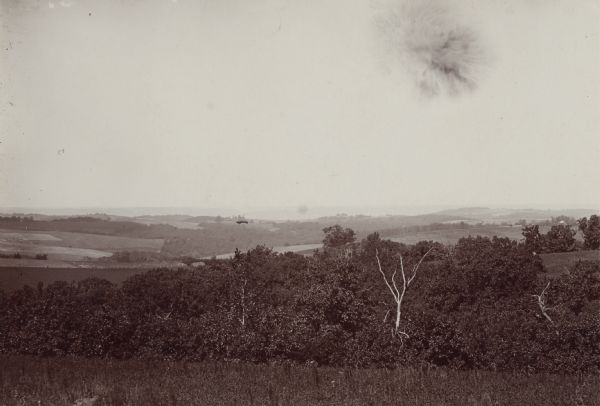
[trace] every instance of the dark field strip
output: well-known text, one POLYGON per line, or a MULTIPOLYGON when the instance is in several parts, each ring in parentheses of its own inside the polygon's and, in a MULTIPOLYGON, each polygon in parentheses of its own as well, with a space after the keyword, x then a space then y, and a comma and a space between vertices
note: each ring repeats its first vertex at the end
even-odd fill
POLYGON ((120 284, 128 278, 136 274, 142 273, 147 271, 152 268, 145 267, 133 268, 56 268, 34 267, 0 267, 0 289, 6 291, 10 291, 22 288, 25 284, 35 288, 41 281, 45 286, 57 281, 75 282, 94 277, 107 280, 116 284, 120 284))
POLYGON ((16 356, 0 357, 0 405, 72 405, 79 398, 98 396, 97 405, 358 405, 586 405, 600 405, 600 376, 564 376, 544 374, 528 375, 517 373, 500 373, 477 371, 460 372, 441 369, 349 369, 278 365, 258 365, 242 363, 184 363, 161 361, 128 361, 73 359, 66 358, 50 359, 16 356))
POLYGON ((600 250, 591 250, 587 251, 578 251, 558 253, 540 254, 545 268, 549 277, 558 277, 563 274, 568 273, 569 268, 570 268, 579 261, 600 261, 600 250))

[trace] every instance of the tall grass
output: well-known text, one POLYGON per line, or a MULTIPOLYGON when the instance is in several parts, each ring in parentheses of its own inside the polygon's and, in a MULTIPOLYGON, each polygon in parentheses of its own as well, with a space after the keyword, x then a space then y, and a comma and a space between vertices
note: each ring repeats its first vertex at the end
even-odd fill
POLYGON ((0 405, 72 405, 78 398, 99 396, 98 405, 400 405, 600 405, 600 377, 591 375, 567 376, 544 374, 531 375, 477 371, 461 372, 438 369, 401 368, 397 369, 361 369, 321 368, 285 365, 258 365, 243 363, 191 363, 135 360, 125 361, 66 358, 40 358, 16 356, 2 356, 0 360, 0 405))

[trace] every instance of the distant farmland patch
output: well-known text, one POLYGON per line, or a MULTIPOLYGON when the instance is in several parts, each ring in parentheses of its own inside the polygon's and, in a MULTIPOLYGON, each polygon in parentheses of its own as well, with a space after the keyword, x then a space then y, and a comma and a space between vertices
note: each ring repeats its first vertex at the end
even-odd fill
POLYGON ((0 253, 18 253, 29 255, 48 254, 48 259, 62 261, 80 261, 90 259, 96 259, 110 256, 114 253, 122 250, 135 251, 146 251, 159 252, 164 243, 164 239, 150 239, 103 235, 83 233, 52 231, 45 233, 38 233, 25 231, 17 232, 5 230, 0 230, 0 253))
POLYGON ((67 232, 51 232, 52 235, 60 239, 62 243, 54 243, 51 245, 58 245, 75 247, 110 251, 112 252, 120 250, 133 250, 160 251, 164 242, 164 239, 153 239, 126 237, 105 235, 83 233, 67 232))
POLYGON ((0 231, 0 241, 60 241, 61 239, 55 236, 48 234, 44 233, 22 232, 16 232, 0 231))
MULTIPOLYGON (((306 254, 312 254, 314 250, 324 247, 322 243, 316 243, 314 244, 302 244, 282 246, 278 246, 271 248, 274 252, 282 254, 284 253, 291 252, 305 255, 306 254)), ((226 259, 233 258, 235 254, 233 253, 226 253, 224 254, 215 255, 215 259, 226 259)), ((212 256, 207 256, 203 258, 205 259, 212 258, 212 256)))
POLYGON ((483 236, 491 238, 495 236, 509 238, 515 240, 519 240, 523 238, 521 233, 522 231, 520 226, 500 226, 490 225, 488 226, 462 228, 453 228, 436 230, 420 231, 409 231, 390 238, 393 241, 408 244, 414 244, 420 241, 428 241, 430 240, 444 244, 456 244, 460 238, 471 236, 483 236))
POLYGON ((577 251, 560 253, 540 254, 545 268, 549 276, 553 277, 557 277, 568 272, 571 267, 576 263, 581 260, 596 261, 600 261, 600 250, 594 250, 590 251, 577 251))

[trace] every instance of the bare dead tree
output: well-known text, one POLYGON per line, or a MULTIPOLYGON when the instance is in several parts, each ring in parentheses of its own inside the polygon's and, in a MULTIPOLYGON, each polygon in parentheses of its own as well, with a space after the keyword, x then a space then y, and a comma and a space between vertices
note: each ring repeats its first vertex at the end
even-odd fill
POLYGON ((242 326, 245 326, 246 316, 246 308, 245 304, 246 294, 246 290, 247 282, 248 282, 247 278, 244 278, 243 284, 241 288, 241 312, 242 310, 241 316, 239 320, 242 326))
MULTIPOLYGON (((403 300, 408 288, 413 281, 417 274, 419 267, 427 255, 432 251, 433 247, 426 252, 412 269, 411 275, 407 277, 405 270, 402 256, 400 254, 400 271, 402 278, 402 282, 401 289, 398 288, 395 277, 399 268, 395 268, 389 282, 385 272, 383 271, 377 249, 375 252, 376 258, 379 271, 382 275, 384 282, 388 288, 392 295, 396 304, 396 316, 394 328, 392 333, 401 337, 401 338, 409 338, 409 335, 404 331, 400 331, 400 324, 403 300)), ((387 319, 388 312, 384 318, 384 323, 387 319)))
POLYGON ((237 261, 240 252, 237 249, 235 256, 236 260, 233 265, 233 276, 231 290, 232 288, 232 298, 231 307, 232 315, 238 312, 238 304, 239 302, 240 313, 237 319, 242 327, 244 329, 247 319, 247 306, 248 292, 249 270, 241 261, 237 261), (238 294, 238 287, 239 289, 239 297, 238 294))
POLYGON ((548 314, 547 311, 551 309, 552 308, 547 307, 545 301, 545 297, 546 291, 550 285, 549 281, 546 286, 542 291, 540 295, 532 295, 532 296, 537 299, 537 302, 541 312, 544 317, 553 325, 555 324, 554 322, 548 314))

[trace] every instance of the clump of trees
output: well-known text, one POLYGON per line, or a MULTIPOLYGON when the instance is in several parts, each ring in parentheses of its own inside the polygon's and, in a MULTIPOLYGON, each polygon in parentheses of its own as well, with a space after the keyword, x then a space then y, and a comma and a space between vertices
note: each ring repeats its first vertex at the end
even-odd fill
POLYGON ((547 223, 552 226, 546 234, 540 233, 540 224, 522 224, 522 234, 525 239, 525 245, 530 251, 538 253, 545 253, 566 252, 578 249, 595 250, 600 248, 600 216, 596 215, 591 215, 589 219, 586 217, 576 220, 570 217, 562 216, 552 218, 552 222, 547 223), (583 237, 583 244, 577 241, 575 237, 577 233, 576 225, 583 237))
POLYGON ((323 229, 325 236, 323 240, 324 247, 333 248, 340 248, 346 246, 355 242, 356 238, 354 230, 347 228, 343 228, 339 225, 335 224, 337 225, 330 226, 323 229))
POLYGON ((589 220, 585 217, 581 218, 578 222, 578 226, 583 234, 584 240, 584 247, 588 249, 600 249, 600 216, 596 215, 591 215, 589 220))
POLYGON ((325 232, 346 236, 332 239, 335 248, 319 250, 312 258, 290 253, 278 254, 262 246, 244 253, 238 251, 231 260, 208 260, 203 268, 159 269, 133 276, 119 287, 101 279, 90 279, 77 283, 57 282, 47 286, 28 287, 9 293, 0 293, 0 352, 50 356, 65 355, 124 358, 143 357, 196 360, 211 359, 241 359, 258 362, 284 360, 299 362, 315 361, 323 365, 389 366, 426 363, 460 369, 480 368, 487 369, 567 372, 597 371, 600 362, 600 266, 598 262, 577 262, 568 274, 552 280, 546 278, 540 257, 531 253, 529 245, 504 238, 468 237, 449 247, 427 241, 411 246, 383 239, 375 233, 356 243, 345 229, 333 228, 325 232), (389 294, 402 292, 400 323, 397 317, 398 296, 389 294), (341 245, 346 255, 337 255, 341 245), (404 279, 408 289, 402 289, 404 279))
POLYGON ((565 223, 560 223, 552 226, 546 234, 540 234, 539 225, 527 225, 522 227, 522 234, 525 239, 525 245, 530 251, 538 253, 547 253, 568 252, 576 249, 576 238, 575 240, 576 231, 569 225, 565 223))
POLYGON ((45 260, 49 259, 47 254, 37 254, 33 255, 21 254, 20 252, 12 253, 8 253, 0 252, 0 258, 21 259, 32 259, 41 260, 45 260))

